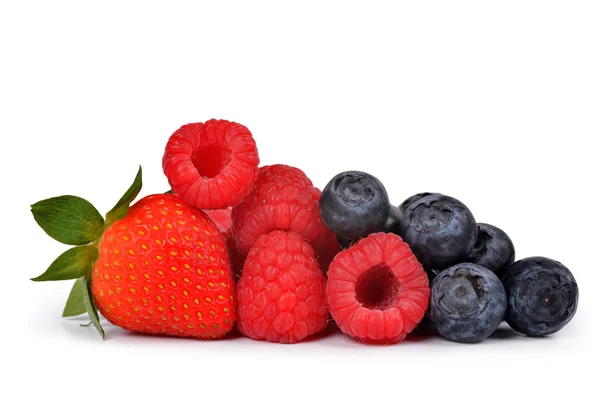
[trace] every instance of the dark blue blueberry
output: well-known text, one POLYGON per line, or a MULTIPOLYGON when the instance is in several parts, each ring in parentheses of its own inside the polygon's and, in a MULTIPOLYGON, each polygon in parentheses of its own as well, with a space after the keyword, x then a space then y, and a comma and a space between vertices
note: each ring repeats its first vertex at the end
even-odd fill
POLYGON ((368 236, 369 234, 382 231, 388 217, 390 208, 388 194, 382 183, 375 177, 367 173, 358 171, 348 171, 339 174, 332 178, 322 192, 319 203, 320 212, 324 222, 337 236, 351 241, 368 236))
POLYGON ((515 248, 509 236, 502 230, 492 225, 482 223, 478 223, 478 237, 474 248, 465 261, 481 265, 493 271, 496 275, 500 276, 502 271, 514 262, 515 258, 515 248))
POLYGON ((408 207, 417 201, 421 200, 421 199, 430 195, 437 194, 439 193, 436 193, 422 192, 409 197, 400 204, 398 208, 401 214, 405 212, 408 207))
POLYGON ((474 248, 477 238, 477 226, 474 217, 467 207, 455 198, 439 194, 435 194, 424 197, 410 205, 403 213, 400 226, 400 235, 406 243, 408 243, 417 258, 423 265, 425 269, 443 269, 462 261, 467 257, 474 248))
POLYGON ((388 217, 386 222, 383 228, 383 232, 399 234, 401 214, 400 210, 395 206, 390 204, 390 209, 388 217))
POLYGON ((564 327, 573 317, 576 312, 578 303, 578 286, 572 274, 565 266, 558 262, 544 257, 531 257, 516 262, 507 268, 503 277, 503 282, 506 289, 508 304, 505 319, 510 326, 517 331, 526 335, 538 337, 555 333, 564 327))
POLYGON ((506 294, 502 284, 498 277, 488 269, 472 263, 462 263, 444 270, 437 275, 432 284, 428 316, 432 324, 439 333, 447 339, 458 342, 471 343, 483 340, 493 333, 502 321, 506 310, 507 302, 506 294))

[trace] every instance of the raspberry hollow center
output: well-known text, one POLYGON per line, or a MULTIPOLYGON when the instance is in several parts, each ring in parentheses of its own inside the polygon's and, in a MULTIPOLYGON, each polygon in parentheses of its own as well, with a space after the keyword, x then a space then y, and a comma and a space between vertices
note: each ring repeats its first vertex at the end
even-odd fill
POLYGON ((370 268, 359 276, 355 287, 356 299, 363 307, 374 310, 385 310, 395 305, 397 300, 400 289, 400 283, 389 266, 384 264, 379 264, 370 268))
POLYGON ((194 166, 200 175, 207 178, 213 178, 219 174, 232 160, 232 153, 229 147, 222 145, 204 145, 199 147, 191 154, 191 160, 194 166))

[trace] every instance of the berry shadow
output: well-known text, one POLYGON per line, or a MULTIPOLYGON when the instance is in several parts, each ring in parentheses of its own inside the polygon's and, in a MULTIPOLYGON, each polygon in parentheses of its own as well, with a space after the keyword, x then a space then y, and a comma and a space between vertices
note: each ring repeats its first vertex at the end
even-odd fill
MULTIPOLYGON (((179 341, 187 342, 196 340, 198 341, 207 342, 211 340, 198 339, 190 337, 184 337, 156 334, 152 334, 137 332, 132 332, 113 325, 101 317, 100 322, 105 333, 104 341, 118 341, 122 340, 126 341, 134 339, 145 340, 149 338, 154 340, 159 339, 167 340, 172 342, 179 341)), ((64 319, 62 326, 64 330, 74 337, 94 341, 102 342, 96 329, 92 324, 88 325, 90 320, 87 316, 82 315, 64 319)), ((216 340, 220 341, 250 340, 241 334, 235 325, 230 333, 216 340)))
POLYGON ((408 334, 406 338, 401 342, 412 343, 418 343, 428 341, 439 337, 436 332, 424 329, 416 329, 408 334))
POLYGON ((226 341, 247 340, 249 339, 245 337, 235 328, 223 337, 216 339, 203 339, 191 337, 187 337, 175 336, 159 334, 150 334, 138 332, 132 332, 124 330, 117 328, 122 333, 120 334, 130 338, 137 338, 141 339, 152 338, 159 338, 161 339, 175 342, 176 341, 187 342, 192 341, 207 342, 216 341, 221 342, 226 341))
MULTIPOLYGON (((90 318, 86 315, 79 315, 81 316, 76 316, 65 318, 61 321, 61 328, 76 340, 84 340, 99 343, 103 342, 95 327, 90 322, 90 318)), ((113 338, 127 333, 128 332, 109 323, 105 319, 101 318, 100 321, 105 334, 104 340, 109 340, 113 338)))
POLYGON ((390 346, 409 346, 430 341, 443 340, 435 331, 421 330, 415 330, 410 333, 401 341, 397 343, 367 343, 356 340, 344 334, 335 326, 334 328, 330 328, 332 333, 338 335, 340 340, 335 340, 329 341, 328 345, 343 348, 359 348, 361 347, 366 348, 370 347, 375 348, 384 348, 390 346))
POLYGON ((507 325, 501 325, 485 340, 501 340, 512 339, 518 337, 522 337, 524 336, 520 334, 515 331, 507 325))
POLYGON ((553 336, 551 335, 539 337, 532 337, 524 335, 514 330, 504 321, 496 330, 496 331, 489 336, 486 340, 494 341, 495 340, 547 340, 553 336))

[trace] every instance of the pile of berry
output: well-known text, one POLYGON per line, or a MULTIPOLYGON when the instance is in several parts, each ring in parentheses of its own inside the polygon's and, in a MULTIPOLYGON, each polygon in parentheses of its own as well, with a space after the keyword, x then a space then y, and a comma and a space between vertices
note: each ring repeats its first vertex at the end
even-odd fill
POLYGON ((455 198, 435 193, 423 193, 410 197, 398 207, 391 205, 385 188, 375 176, 353 170, 336 175, 321 193, 300 169, 284 165, 259 166, 257 147, 249 130, 242 125, 221 119, 184 125, 168 139, 162 163, 172 191, 145 197, 131 205, 142 188, 141 168, 132 185, 104 218, 88 201, 76 196, 55 197, 31 205, 34 218, 49 236, 72 247, 59 256, 36 281, 76 279, 62 316, 67 317, 86 313, 104 338, 98 312, 115 325, 134 332, 213 339, 226 335, 235 327, 248 338, 293 344, 326 328, 330 314, 344 334, 367 343, 396 343, 417 327, 432 328, 448 340, 473 343, 487 338, 504 320, 517 331, 533 337, 556 333, 572 319, 577 307, 578 287, 570 271, 560 263, 540 256, 515 261, 515 248, 505 232, 489 224, 477 223, 468 208, 455 198))

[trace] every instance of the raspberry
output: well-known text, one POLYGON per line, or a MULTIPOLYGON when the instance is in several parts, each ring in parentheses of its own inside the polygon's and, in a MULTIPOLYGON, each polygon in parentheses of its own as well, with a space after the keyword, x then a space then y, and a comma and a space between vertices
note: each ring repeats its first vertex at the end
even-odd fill
POLYGON ((207 210, 203 210, 210 218, 215 224, 221 233, 225 235, 231 232, 232 223, 231 216, 231 212, 232 208, 228 207, 229 208, 212 210, 208 209, 207 210))
POLYGON ((241 254, 237 248, 235 238, 232 231, 231 208, 215 210, 203 210, 210 217, 222 234, 228 250, 233 276, 236 282, 238 281, 241 276, 242 271, 245 260, 245 256, 241 254))
POLYGON ((308 177, 299 169, 285 165, 261 166, 252 190, 242 203, 234 208, 232 214, 234 232, 236 237, 237 246, 242 254, 246 254, 261 235, 266 234, 276 229, 296 232, 300 234, 312 244, 324 271, 325 271, 334 255, 340 250, 336 237, 322 221, 319 210, 320 190, 314 187, 308 177))
POLYGON ((167 144, 163 158, 163 170, 173 191, 186 203, 201 209, 221 209, 239 204, 251 189, 256 176, 259 159, 255 142, 249 130, 243 125, 229 121, 212 119, 204 123, 195 123, 184 125, 171 135, 167 144))
POLYGON ((427 275, 407 244, 396 234, 374 233, 356 243, 336 256, 330 266, 328 273, 327 296, 331 314, 343 332, 358 340, 369 343, 393 343, 403 340, 423 318, 428 305, 430 294, 427 275))
POLYGON ((238 328, 244 335, 254 339, 265 339, 271 342, 294 343, 322 330, 327 324, 327 309, 325 289, 325 278, 314 256, 314 251, 301 235, 293 232, 274 231, 261 236, 249 252, 238 287, 238 328))

